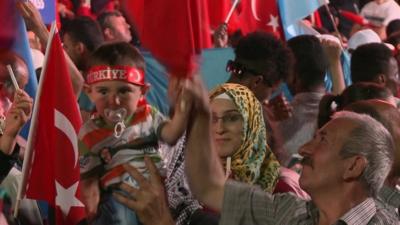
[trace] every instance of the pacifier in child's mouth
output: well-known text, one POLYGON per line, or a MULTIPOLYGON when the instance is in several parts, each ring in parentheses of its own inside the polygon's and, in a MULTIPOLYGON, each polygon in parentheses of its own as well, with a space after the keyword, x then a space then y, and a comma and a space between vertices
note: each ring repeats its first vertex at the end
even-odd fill
POLYGON ((120 138, 126 127, 124 123, 125 118, 127 114, 127 110, 124 108, 119 108, 114 110, 108 108, 104 110, 104 114, 107 120, 111 121, 111 122, 115 123, 114 130, 114 135, 116 138, 120 138))

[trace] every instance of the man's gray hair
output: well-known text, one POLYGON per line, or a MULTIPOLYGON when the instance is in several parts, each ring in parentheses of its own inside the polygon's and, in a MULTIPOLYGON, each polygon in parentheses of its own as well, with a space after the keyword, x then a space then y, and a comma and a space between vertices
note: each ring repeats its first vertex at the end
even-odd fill
POLYGON ((361 155, 365 157, 367 161, 367 165, 361 177, 361 180, 365 185, 371 196, 376 197, 392 167, 393 159, 392 155, 394 150, 394 143, 391 135, 383 125, 376 120, 366 114, 362 114, 346 111, 342 111, 334 114, 333 118, 338 118, 349 119, 356 125, 354 129, 352 129, 344 143, 341 150, 340 155, 345 158, 357 155, 361 155))

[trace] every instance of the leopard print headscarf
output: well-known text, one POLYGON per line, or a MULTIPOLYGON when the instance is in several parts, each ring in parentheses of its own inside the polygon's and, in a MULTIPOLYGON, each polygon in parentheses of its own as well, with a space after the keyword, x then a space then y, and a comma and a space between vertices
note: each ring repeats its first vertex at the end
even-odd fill
POLYGON ((220 94, 226 93, 233 101, 239 110, 243 117, 244 123, 241 147, 231 156, 232 158, 231 168, 233 179, 251 184, 255 184, 261 186, 262 189, 268 192, 272 192, 273 191, 278 178, 279 164, 266 142, 266 131, 262 111, 262 107, 260 103, 253 94, 247 87, 237 84, 226 83, 217 87, 217 88, 210 93, 210 101, 220 94))

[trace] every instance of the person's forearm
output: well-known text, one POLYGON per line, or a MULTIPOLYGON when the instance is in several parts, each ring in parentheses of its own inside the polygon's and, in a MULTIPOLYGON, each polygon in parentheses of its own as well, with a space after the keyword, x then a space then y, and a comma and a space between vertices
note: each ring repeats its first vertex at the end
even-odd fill
POLYGON ((68 70, 70 75, 71 80, 74 93, 77 99, 78 99, 84 84, 84 79, 81 73, 78 69, 74 63, 65 51, 64 52, 65 58, 68 66, 68 70))
POLYGON ((178 115, 174 115, 172 119, 173 120, 168 121, 162 128, 161 133, 161 138, 162 140, 170 145, 174 145, 177 141, 183 134, 187 126, 187 120, 189 120, 183 116, 185 115, 180 114, 178 115))
POLYGON ((35 24, 35 27, 32 28, 32 30, 39 39, 41 44, 43 47, 44 48, 46 47, 48 42, 49 36, 49 32, 44 24, 35 24))
POLYGON ((341 94, 345 87, 344 77, 342 67, 339 58, 339 60, 334 62, 330 62, 330 69, 332 81, 332 93, 336 95, 339 94, 341 94))
POLYGON ((216 210, 220 210, 222 207, 225 178, 221 164, 219 159, 212 144, 211 139, 210 120, 209 115, 198 115, 193 118, 194 120, 188 134, 187 149, 185 159, 185 165, 190 187, 194 194, 199 200, 207 205, 207 206, 216 210))
POLYGON ((3 153, 7 155, 11 155, 13 151, 15 143, 15 138, 16 137, 5 134, 3 134, 0 138, 0 149, 3 153))

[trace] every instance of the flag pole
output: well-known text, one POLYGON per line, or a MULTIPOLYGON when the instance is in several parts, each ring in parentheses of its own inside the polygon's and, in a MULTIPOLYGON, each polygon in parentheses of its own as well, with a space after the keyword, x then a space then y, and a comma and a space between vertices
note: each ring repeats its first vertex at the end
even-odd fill
MULTIPOLYGON (((15 219, 18 215, 18 209, 22 198, 25 194, 27 182, 27 177, 29 176, 32 159, 33 149, 32 144, 34 132, 37 126, 37 117, 40 101, 45 71, 45 69, 42 70, 41 72, 37 95, 36 96, 36 100, 33 109, 31 121, 31 126, 30 126, 26 149, 24 155, 23 165, 22 170, 22 180, 18 188, 17 196, 15 204, 14 215, 15 219)), ((50 35, 47 44, 44 64, 44 68, 48 68, 47 67, 49 51, 56 29, 56 22, 54 21, 51 26, 50 35)))
POLYGON ((342 38, 337 26, 336 25, 335 21, 334 20, 333 14, 332 14, 330 9, 328 5, 329 4, 325 4, 324 6, 327 11, 328 15, 329 18, 332 24, 335 31, 338 35, 338 38, 340 42, 341 47, 344 48, 344 46, 342 38))
POLYGON ((225 24, 227 25, 232 15, 238 4, 240 0, 235 0, 235 1, 232 6, 229 12, 224 21, 224 25, 225 24))
POLYGON ((6 66, 10 76, 15 89, 15 90, 19 90, 20 89, 16 79, 15 75, 11 66, 12 65, 8 65, 6 66))

